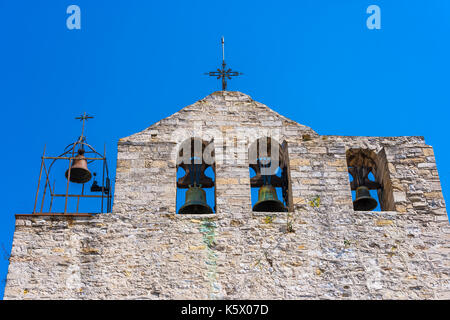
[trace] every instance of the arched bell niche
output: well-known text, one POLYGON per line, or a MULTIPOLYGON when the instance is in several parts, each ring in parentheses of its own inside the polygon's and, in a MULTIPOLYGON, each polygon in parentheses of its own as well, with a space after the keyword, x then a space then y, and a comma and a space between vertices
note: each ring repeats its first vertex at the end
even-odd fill
POLYGON ((177 214, 210 214, 216 212, 215 173, 214 142, 205 141, 200 138, 193 137, 185 140, 180 145, 177 156, 177 202, 177 214))
POLYGON ((387 164, 386 156, 383 149, 378 154, 373 150, 359 149, 350 149, 346 151, 347 164, 348 168, 350 185, 352 192, 353 205, 355 211, 381 211, 394 210, 391 186, 387 164))
POLYGON ((283 142, 282 146, 278 141, 270 137, 262 137, 253 142, 249 148, 249 163, 252 210, 262 212, 281 212, 292 211, 290 191, 291 186, 288 163, 287 143, 283 142))

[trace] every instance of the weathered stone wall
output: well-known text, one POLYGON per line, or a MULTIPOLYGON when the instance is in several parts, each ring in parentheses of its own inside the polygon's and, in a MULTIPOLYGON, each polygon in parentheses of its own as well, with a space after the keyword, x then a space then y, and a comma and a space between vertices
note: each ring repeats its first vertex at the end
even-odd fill
POLYGON ((432 148, 420 137, 360 137, 320 136, 309 128, 282 117, 265 106, 238 92, 217 92, 140 132, 119 141, 113 213, 84 217, 17 217, 11 258, 4 299, 72 298, 81 299, 178 299, 182 298, 281 299, 446 299, 450 298, 449 273, 449 241, 450 230, 432 148), (291 213, 257 213, 251 211, 251 203, 248 158, 248 144, 265 135, 275 135, 278 141, 288 146, 292 207, 291 213), (203 216, 176 215, 176 157, 180 142, 192 137, 199 137, 206 141, 214 140, 216 164, 215 173, 217 214, 203 216), (379 163, 384 181, 389 181, 384 197, 396 211, 370 212, 353 212, 345 151, 351 148, 369 149, 385 158, 379 163), (288 222, 294 232, 288 232, 288 222))

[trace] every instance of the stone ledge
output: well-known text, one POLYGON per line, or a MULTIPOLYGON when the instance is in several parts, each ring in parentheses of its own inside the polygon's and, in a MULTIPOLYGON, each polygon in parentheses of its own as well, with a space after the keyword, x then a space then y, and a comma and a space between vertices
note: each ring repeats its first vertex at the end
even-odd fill
POLYGON ((127 138, 120 138, 118 142, 118 146, 127 146, 125 145, 132 146, 150 146, 156 144, 171 144, 175 145, 177 143, 173 141, 137 141, 121 140, 127 138))
POLYGON ((54 213, 31 213, 29 214, 15 214, 15 218, 23 218, 42 217, 71 217, 69 218, 78 217, 91 217, 101 213, 80 213, 74 214, 54 213))
POLYGON ((374 216, 379 215, 392 215, 396 216, 400 213, 396 211, 357 211, 353 210, 353 213, 358 214, 370 215, 374 216))
POLYGON ((251 211, 251 216, 254 217, 263 217, 267 216, 282 217, 286 217, 287 214, 291 215, 300 213, 298 211, 288 212, 263 212, 251 211))
POLYGON ((177 219, 193 219, 212 218, 216 218, 216 219, 220 218, 220 215, 216 214, 173 214, 173 216, 177 219))

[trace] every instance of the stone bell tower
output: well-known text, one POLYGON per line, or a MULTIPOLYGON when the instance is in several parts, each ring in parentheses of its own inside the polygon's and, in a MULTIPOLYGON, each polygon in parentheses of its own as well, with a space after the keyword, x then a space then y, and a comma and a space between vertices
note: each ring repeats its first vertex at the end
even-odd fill
POLYGON ((426 144, 423 137, 366 137, 322 136, 308 127, 286 118, 241 92, 218 91, 137 133, 119 140, 113 210, 109 213, 81 216, 42 216, 38 214, 16 216, 16 227, 5 293, 5 299, 276 299, 449 299, 449 224, 432 147, 426 144), (192 207, 179 211, 188 201, 198 201, 212 210, 192 207), (186 193, 197 187, 195 199, 186 193), (261 206, 254 205, 259 201, 268 201, 261 206), (376 205, 381 211, 372 211, 376 205))

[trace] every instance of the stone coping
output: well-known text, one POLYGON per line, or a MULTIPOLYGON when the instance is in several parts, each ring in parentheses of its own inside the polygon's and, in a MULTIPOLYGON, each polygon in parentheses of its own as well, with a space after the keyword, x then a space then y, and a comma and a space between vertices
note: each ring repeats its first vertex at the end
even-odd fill
POLYGON ((15 214, 15 218, 24 218, 43 217, 71 217, 69 218, 78 217, 91 217, 98 214, 94 213, 65 213, 67 214, 61 213, 22 213, 20 214, 15 214))

